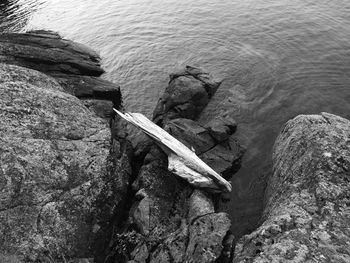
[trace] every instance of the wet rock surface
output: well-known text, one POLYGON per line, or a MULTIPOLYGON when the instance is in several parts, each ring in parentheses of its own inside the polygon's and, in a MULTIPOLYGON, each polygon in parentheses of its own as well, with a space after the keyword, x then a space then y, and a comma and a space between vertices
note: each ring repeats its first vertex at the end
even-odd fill
MULTIPOLYGON (((226 213, 216 212, 215 207, 218 196, 207 193, 202 190, 193 188, 188 184, 167 170, 167 157, 153 142, 148 146, 137 152, 142 153, 141 164, 132 186, 136 194, 131 207, 126 230, 114 235, 114 242, 107 262, 114 262, 117 258, 122 261, 139 262, 214 262, 223 254, 224 246, 229 247, 225 256, 227 260, 231 254, 232 238, 227 243, 231 223, 226 213), (120 244, 124 245, 122 250, 120 244)), ((225 172, 234 170, 240 162, 243 150, 235 139, 230 137, 233 132, 232 128, 223 131, 225 138, 219 141, 212 136, 209 128, 192 120, 196 118, 214 92, 218 85, 199 69, 188 67, 180 74, 171 75, 169 85, 154 112, 154 121, 158 123, 171 134, 197 153, 203 160, 216 167, 218 172, 225 172), (187 107, 175 110, 177 104, 174 102, 187 92, 191 95, 184 100, 187 107), (192 94, 203 95, 205 103, 194 105, 192 94), (190 109, 191 115, 187 115, 187 109, 190 109), (198 106, 197 110, 193 111, 193 107, 198 106), (209 93, 205 88, 212 89, 209 93), (189 78, 185 80, 180 78, 189 78)))
POLYGON ((273 159, 273 172, 268 183, 266 198, 266 206, 263 217, 264 221, 260 227, 252 233, 243 237, 236 246, 234 262, 350 262, 349 244, 350 240, 349 180, 350 176, 350 121, 328 113, 323 113, 319 115, 301 115, 288 122, 281 132, 274 146, 273 159))

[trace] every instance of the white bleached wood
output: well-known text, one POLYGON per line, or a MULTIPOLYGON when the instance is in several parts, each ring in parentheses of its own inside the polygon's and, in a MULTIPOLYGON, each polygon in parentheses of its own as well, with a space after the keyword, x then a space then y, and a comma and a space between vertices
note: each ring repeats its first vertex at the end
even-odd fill
POLYGON ((186 146, 146 117, 139 113, 126 113, 124 114, 114 108, 115 112, 124 119, 143 130, 148 135, 157 142, 158 145, 165 151, 168 156, 168 170, 185 179, 190 183, 198 187, 208 188, 214 191, 221 191, 230 192, 232 189, 232 185, 223 178, 205 163, 192 151, 186 146))

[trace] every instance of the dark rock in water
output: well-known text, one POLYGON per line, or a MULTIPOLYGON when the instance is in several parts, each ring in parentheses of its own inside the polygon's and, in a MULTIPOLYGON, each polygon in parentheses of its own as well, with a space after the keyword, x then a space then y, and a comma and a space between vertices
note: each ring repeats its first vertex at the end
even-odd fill
MULTIPOLYGON (((66 92, 74 95, 79 98, 86 99, 93 99, 111 101, 116 108, 120 105, 121 97, 119 86, 97 77, 104 73, 100 63, 100 58, 96 52, 81 44, 61 38, 58 34, 53 32, 40 30, 21 34, 15 33, 6 33, 0 34, 0 63, 11 64, 33 69, 40 71, 53 77, 59 82, 66 92)), ((105 115, 105 111, 98 114, 105 115)))
MULTIPOLYGON (((114 239, 114 247, 111 251, 108 262, 118 259, 124 261, 141 262, 213 262, 221 257, 229 259, 233 240, 230 236, 229 229, 231 225, 230 221, 225 213, 219 213, 215 212, 214 196, 197 189, 197 190, 183 180, 169 172, 167 168, 167 156, 153 143, 138 148, 139 156, 144 156, 139 170, 133 185, 133 189, 136 193, 129 215, 128 224, 128 229, 114 239), (130 238, 134 230, 143 237, 135 241, 130 238), (120 243, 126 244, 124 250, 117 249, 120 243)), ((239 144, 228 138, 232 132, 232 123, 227 121, 223 125, 229 126, 227 139, 223 141, 216 140, 210 133, 209 129, 192 120, 196 118, 217 88, 219 84, 211 80, 208 74, 204 73, 199 69, 187 67, 185 71, 171 76, 171 81, 155 111, 155 121, 171 134, 197 153, 205 161, 215 166, 219 172, 232 171, 233 167, 239 164, 242 153, 239 144)))
POLYGON ((244 153, 244 150, 237 140, 237 139, 233 138, 229 138, 229 140, 223 143, 217 145, 211 149, 199 156, 206 162, 206 163, 216 171, 222 174, 226 178, 230 178, 234 173, 238 171, 241 165, 241 159, 244 153))
POLYGON ((21 260, 32 262, 51 258, 56 260, 84 258, 89 258, 93 256, 91 248, 96 241, 96 235, 101 226, 99 216, 101 207, 96 204, 104 190, 110 188, 107 181, 110 175, 107 167, 114 167, 110 162, 110 130, 106 121, 99 118, 85 107, 77 98, 63 92, 63 88, 53 79, 33 70, 7 65, 0 65, 0 94, 0 161, 1 165, 0 180, 1 191, 0 196, 0 258, 11 255, 21 260))
POLYGON ((179 118, 195 119, 208 103, 211 96, 215 93, 219 86, 220 82, 213 80, 211 76, 207 73, 198 68, 187 66, 184 71, 171 75, 169 84, 165 91, 164 95, 161 97, 157 105, 153 114, 154 123, 163 124, 172 119, 179 118))
POLYGON ((236 248, 234 262, 350 262, 350 252, 349 248, 350 240, 350 221, 349 198, 350 186, 349 182, 350 174, 350 121, 340 117, 326 113, 319 115, 301 115, 288 122, 281 132, 274 146, 273 157, 273 173, 270 178, 266 195, 266 206, 263 216, 264 221, 258 229, 240 240, 236 248))
POLYGON ((11 61, 21 66, 33 68, 40 71, 51 72, 82 75, 100 76, 104 72, 100 67, 98 54, 92 50, 80 44, 67 40, 63 39, 56 33, 48 31, 46 34, 38 33, 34 31, 22 34, 12 33, 2 33, 0 39, 0 50, 1 58, 0 62, 4 63, 11 62, 11 61))
POLYGON ((167 131, 180 141, 191 148, 195 151, 198 156, 208 151, 213 148, 216 144, 213 138, 210 136, 209 131, 195 121, 187 119, 180 118, 169 121, 165 126, 164 129, 167 131))
MULTIPOLYGON (((169 121, 165 126, 165 129, 175 137, 190 148, 193 148, 197 155, 201 158, 211 167, 218 172, 225 175, 232 174, 238 170, 240 166, 241 158, 243 156, 244 150, 235 138, 230 138, 233 128, 229 128, 228 124, 225 125, 227 129, 225 134, 226 138, 224 141, 217 140, 217 135, 212 133, 212 127, 224 123, 222 119, 210 123, 213 123, 205 126, 209 127, 206 128, 194 121, 187 119, 180 118, 169 121)), ((224 122, 228 123, 228 121, 224 122)))
POLYGON ((206 126, 206 127, 209 131, 212 137, 213 137, 219 142, 221 142, 227 140, 236 130, 237 126, 236 121, 229 117, 219 117, 210 121, 206 126))

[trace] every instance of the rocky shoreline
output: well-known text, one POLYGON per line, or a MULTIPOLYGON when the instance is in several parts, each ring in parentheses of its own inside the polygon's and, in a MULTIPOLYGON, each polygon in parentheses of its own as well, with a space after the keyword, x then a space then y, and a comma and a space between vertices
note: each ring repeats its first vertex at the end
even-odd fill
MULTIPOLYGON (((333 262, 347 262, 350 257, 347 247, 350 243, 349 220, 349 169, 350 163, 349 146, 350 122, 330 114, 297 117, 285 126, 276 142, 273 159, 274 169, 268 184, 262 224, 258 229, 238 240, 230 232, 231 222, 227 214, 218 210, 219 195, 194 188, 168 171, 166 156, 155 143, 113 113, 112 108, 122 109, 122 95, 118 86, 100 78, 102 72, 99 56, 93 51, 77 43, 61 38, 57 33, 46 31, 35 31, 22 34, 0 34, 0 105, 1 109, 0 142, 0 262, 193 262, 333 262)), ((196 121, 222 83, 198 68, 187 66, 183 71, 172 74, 169 82, 153 113, 153 121, 189 147, 215 170, 228 179, 239 169, 244 150, 234 136, 237 126, 234 120, 224 114, 205 124, 196 121)))

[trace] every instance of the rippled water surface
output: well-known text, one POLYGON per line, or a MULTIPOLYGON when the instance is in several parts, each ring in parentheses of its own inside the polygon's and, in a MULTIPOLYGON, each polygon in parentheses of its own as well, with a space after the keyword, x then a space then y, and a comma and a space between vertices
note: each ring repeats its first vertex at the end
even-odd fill
POLYGON ((129 110, 142 112, 150 116, 157 100, 166 86, 169 73, 186 64, 200 66, 225 80, 215 99, 216 106, 210 105, 200 121, 206 121, 223 112, 231 114, 239 123, 238 135, 248 150, 244 158, 243 167, 232 179, 234 190, 230 201, 222 206, 229 213, 234 222, 233 231, 240 235, 243 226, 249 228, 257 222, 262 205, 264 181, 262 177, 269 173, 271 149, 276 135, 284 122, 300 113, 315 113, 326 111, 350 118, 350 0, 243 0, 199 0, 195 1, 173 0, 77 0, 1 1, 0 30, 15 31, 34 29, 49 29, 60 32, 63 36, 86 44, 100 52, 106 72, 104 77, 121 85, 126 106, 129 110))

